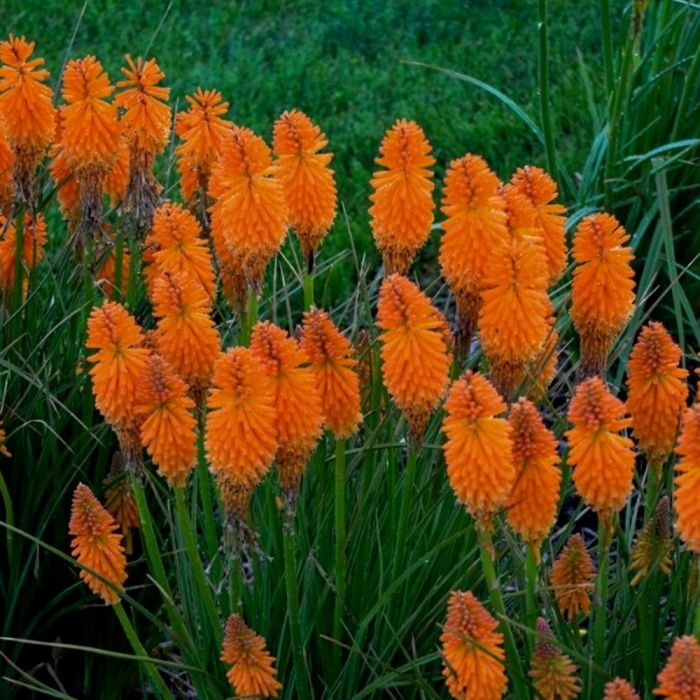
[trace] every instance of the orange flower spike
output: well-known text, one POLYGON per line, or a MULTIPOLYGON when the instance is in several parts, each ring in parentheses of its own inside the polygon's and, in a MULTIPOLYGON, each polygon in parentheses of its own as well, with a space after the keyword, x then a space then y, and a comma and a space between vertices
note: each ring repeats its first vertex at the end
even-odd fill
POLYGON ((582 498, 604 521, 608 521, 616 513, 623 508, 631 492, 635 457, 631 440, 619 433, 630 424, 625 414, 624 404, 610 393, 603 382, 596 376, 578 385, 568 411, 568 419, 574 427, 565 433, 569 447, 568 463, 573 467, 573 480, 577 491, 582 498))
POLYGON ((288 209, 288 223, 299 239, 304 257, 312 269, 314 256, 321 241, 332 225, 336 215, 337 199, 334 172, 329 166, 334 154, 321 152, 329 144, 325 135, 303 112, 295 110, 281 114, 274 126, 273 146, 279 168, 279 177, 283 184, 285 201, 288 209))
POLYGON ((629 682, 618 677, 606 684, 604 690, 604 696, 603 700, 641 700, 640 696, 634 689, 629 682))
POLYGON ((521 398, 511 409, 509 421, 511 427, 512 453, 516 476, 507 504, 507 517, 510 527, 538 552, 542 541, 555 523, 561 478, 555 436, 545 426, 535 407, 530 401, 521 398))
POLYGON ((237 498, 239 515, 245 517, 245 510, 250 494, 267 474, 277 449, 277 418, 273 383, 259 362, 248 348, 236 347, 219 356, 215 365, 207 406, 205 442, 210 469, 215 476, 223 475, 228 483, 241 495, 237 498))
POLYGON ((487 265, 492 251, 507 241, 505 203, 499 191, 501 182, 483 158, 477 155, 467 154, 462 158, 452 161, 445 176, 441 210, 447 218, 441 224, 442 232, 439 257, 442 273, 455 297, 461 333, 467 343, 476 324, 487 265))
POLYGON ((443 397, 447 388, 451 356, 449 350, 451 338, 445 319, 425 295, 408 279, 398 274, 392 274, 384 279, 380 290, 376 324, 382 332, 380 336, 383 380, 395 403, 405 414, 414 439, 419 440, 430 417, 443 397))
POLYGON ((128 140, 123 136, 120 142, 116 160, 114 164, 106 176, 103 185, 104 193, 110 197, 110 204, 114 209, 123 202, 129 181, 130 167, 130 162, 131 158, 128 140))
POLYGON ((385 169, 374 172, 371 182, 373 192, 370 197, 372 204, 370 208, 371 226, 376 243, 383 256, 386 275, 394 273, 406 274, 415 255, 428 239, 434 218, 433 185, 433 172, 430 168, 435 164, 435 159, 430 155, 432 149, 421 128, 416 122, 400 119, 386 133, 380 147, 380 157, 374 161, 385 169))
POLYGON ((453 697, 462 700, 469 698, 479 698, 479 700, 497 700, 503 696, 507 687, 507 680, 504 667, 503 635, 497 631, 497 622, 471 592, 452 591, 450 595, 447 610, 447 617, 440 639, 442 646, 443 672, 448 690, 453 697))
POLYGON ((529 674, 532 679, 534 689, 543 700, 572 700, 578 696, 580 691, 580 683, 577 677, 577 668, 568 655, 564 654, 556 645, 550 626, 544 618, 538 618, 536 624, 537 637, 529 674))
MULTIPOLYGON (((44 248, 47 239, 46 224, 43 214, 37 213, 33 222, 31 214, 27 212, 24 217, 22 248, 23 252, 22 257, 24 266, 29 270, 33 269, 43 258, 44 248)), ((4 237, 0 242, 0 288, 8 291, 13 289, 15 277, 16 245, 16 229, 14 225, 10 224, 5 231, 4 237)), ((6 218, 0 214, 0 232, 6 225, 6 218)), ((28 281, 25 275, 23 281, 23 293, 26 294, 28 281)))
POLYGON ((279 446, 277 457, 281 486, 291 500, 298 489, 305 466, 322 433, 323 417, 321 398, 315 374, 309 364, 309 357, 286 332, 270 322, 259 322, 253 327, 250 347, 253 354, 261 363, 274 384, 279 446))
POLYGON ((457 498, 469 511, 482 529, 490 530, 493 515, 506 504, 515 480, 515 469, 513 465, 513 443, 511 438, 512 428, 507 420, 498 416, 506 410, 506 406, 491 383, 481 374, 468 371, 453 384, 445 405, 446 414, 441 427, 447 438, 443 447, 449 482, 457 498))
POLYGON ((136 411, 143 417, 140 430, 141 442, 157 467, 160 474, 165 477, 172 487, 184 487, 193 468, 196 457, 196 445, 195 420, 193 413, 195 406, 194 402, 187 394, 189 388, 160 355, 153 353, 150 357, 147 369, 138 390, 136 411))
POLYGON ((665 667, 658 675, 658 686, 654 691, 654 695, 671 700, 700 700, 700 646, 694 636, 689 635, 679 637, 674 641, 670 656, 665 667))
POLYGON ((325 311, 314 309, 304 314, 303 327, 300 344, 311 360, 311 364, 321 396, 325 424, 335 435, 337 439, 346 439, 354 433, 361 423, 359 378, 356 369, 357 363, 351 343, 338 329, 325 311))
POLYGON ((678 517, 676 524, 676 528, 688 548, 696 554, 700 554, 700 402, 696 402, 692 408, 687 409, 683 421, 683 426, 676 450, 680 458, 676 466, 675 491, 675 506, 678 517))
POLYGON ((542 239, 546 256, 549 273, 548 286, 557 281, 563 273, 566 267, 567 258, 566 237, 566 209, 563 205, 554 203, 558 195, 556 182, 541 168, 529 166, 517 170, 511 180, 511 184, 523 195, 527 198, 534 208, 536 213, 536 222, 542 232, 542 239))
POLYGON ((45 63, 43 58, 31 58, 35 46, 34 42, 27 42, 24 37, 16 37, 10 34, 9 39, 0 43, 0 121, 3 125, 5 136, 14 154, 13 173, 17 196, 23 201, 31 201, 36 167, 53 137, 55 128, 55 112, 52 90, 45 82, 50 73, 41 66, 45 63))
POLYGON ((579 614, 588 615, 591 603, 590 595, 594 587, 593 583, 596 573, 595 567, 581 535, 575 533, 569 539, 552 566, 551 575, 551 584, 554 591, 560 612, 567 620, 571 621, 579 614))
POLYGON ((14 187, 12 175, 14 160, 14 156, 11 148, 6 138, 3 126, 0 123, 0 213, 8 214, 10 209, 14 194, 14 187))
POLYGON ((275 659, 267 650, 264 638, 249 628, 239 614, 232 614, 226 622, 221 660, 232 666, 227 673, 227 677, 237 697, 276 698, 283 686, 277 679, 274 665, 275 659))
MULTIPOLYGON (((117 533, 117 525, 114 519, 100 503, 88 487, 81 483, 77 487, 73 495, 71 515, 69 525, 69 533, 73 538, 71 542, 72 555, 82 566, 86 567, 108 581, 118 590, 122 590, 126 579, 126 561, 122 544, 122 535, 117 533)), ((92 592, 102 597, 106 604, 119 604, 120 598, 116 591, 92 573, 82 569, 80 575, 92 592)))
POLYGON ((68 158, 59 141, 51 147, 49 154, 52 158, 49 168, 50 173, 56 188, 57 197, 61 214, 71 228, 75 227, 80 216, 80 188, 74 173, 68 162, 68 158))
POLYGON ((87 326, 89 332, 85 347, 98 351, 87 359, 94 364, 91 373, 96 406, 108 422, 115 426, 134 421, 136 392, 141 382, 147 366, 149 351, 143 347, 144 336, 141 329, 133 318, 120 303, 113 302, 105 302, 102 307, 92 309, 87 326))
POLYGON ((681 417, 688 394, 686 379, 689 372, 678 366, 683 352, 660 322, 652 322, 643 328, 633 349, 628 364, 628 390, 627 409, 631 416, 634 435, 641 449, 647 454, 649 461, 659 469, 673 449, 681 417))
POLYGON ((572 251, 576 267, 573 274, 571 317, 580 339, 581 347, 581 366, 586 373, 600 373, 604 371, 608 353, 615 339, 629 318, 634 308, 634 274, 630 265, 633 255, 627 243, 630 237, 614 216, 604 213, 597 213, 584 218, 576 229, 572 251))
POLYGON ((220 337, 211 316, 211 305, 209 297, 199 282, 186 272, 172 273, 165 269, 153 285, 153 302, 154 316, 158 319, 157 330, 157 349, 194 391, 204 390, 209 384, 214 365, 220 353, 220 337))
POLYGON ((284 197, 283 185, 278 176, 278 166, 273 164, 270 149, 261 138, 248 129, 236 127, 224 144, 220 157, 211 175, 208 194, 213 198, 211 223, 212 229, 243 262, 248 283, 256 289, 260 287, 265 270, 270 259, 279 249, 285 237, 287 212, 284 197))

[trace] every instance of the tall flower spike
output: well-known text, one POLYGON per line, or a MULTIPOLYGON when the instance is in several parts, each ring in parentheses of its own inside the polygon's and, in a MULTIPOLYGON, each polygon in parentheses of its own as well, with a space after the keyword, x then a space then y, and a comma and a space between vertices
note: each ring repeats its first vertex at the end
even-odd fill
POLYGON ((503 696, 507 687, 507 680, 504 668, 503 634, 497 632, 497 622, 471 592, 452 591, 450 595, 447 610, 447 617, 440 639, 442 646, 443 672, 448 690, 453 697, 462 700, 469 698, 479 698, 479 700, 497 700, 503 696))
POLYGON ((633 255, 627 244, 630 237, 614 216, 604 213, 597 213, 584 218, 576 229, 572 253, 576 266, 573 275, 571 317, 580 339, 581 368, 585 375, 604 372, 608 353, 615 339, 632 313, 634 302, 634 274, 630 265, 633 255))
POLYGON ((158 472, 174 487, 184 487, 193 468, 196 456, 196 444, 195 419, 192 412, 195 407, 194 401, 186 394, 189 388, 162 357, 156 353, 152 354, 138 390, 136 410, 142 417, 140 432, 142 444, 158 468, 158 472))
POLYGON ((69 166, 77 181, 80 195, 80 216, 76 231, 81 240, 87 236, 96 237, 101 224, 103 205, 103 187, 105 177, 114 166, 118 156, 122 131, 118 120, 116 106, 107 101, 114 89, 100 62, 92 55, 83 58, 69 61, 64 72, 62 94, 66 103, 61 109, 61 145, 69 166))
POLYGON ((561 476, 555 438, 551 431, 546 428, 534 405, 530 401, 521 398, 511 409, 509 420, 511 430, 513 464, 516 472, 514 484, 507 503, 507 517, 510 527, 538 552, 542 541, 546 537, 554 523, 556 516, 561 476))
POLYGON ((314 257, 321 241, 332 225, 336 215, 337 197, 333 171, 329 166, 334 154, 321 151, 329 144, 325 134, 303 112, 292 110, 281 115, 274 125, 273 147, 279 167, 279 177, 283 184, 285 201, 288 211, 288 223, 298 237, 309 271, 313 271, 314 257))
POLYGON ((106 604, 117 604, 120 599, 118 593, 106 583, 92 573, 93 572, 112 584, 117 590, 122 590, 126 577, 126 561, 122 544, 122 535, 117 533, 117 525, 112 516, 102 506, 89 488, 81 483, 77 487, 73 495, 71 515, 69 525, 69 533, 73 538, 71 542, 72 555, 82 565, 92 572, 81 569, 80 576, 94 593, 102 597, 106 604))
POLYGON ((0 124, 0 214, 9 215, 14 195, 14 187, 12 173, 13 169, 14 157, 12 150, 6 138, 4 127, 0 124))
POLYGON ((124 465, 122 456, 120 452, 115 452, 110 470, 103 481, 105 489, 105 506, 107 510, 117 523, 124 537, 124 546, 126 555, 131 555, 133 551, 133 539, 131 531, 139 528, 140 522, 133 489, 124 465))
POLYGON ((507 238, 505 203, 499 192, 501 182, 481 156, 468 154, 462 158, 452 161, 445 176, 441 210, 447 218, 440 225, 444 232, 441 238, 439 256, 442 273, 454 295, 457 309, 457 325, 456 342, 463 355, 468 352, 470 340, 476 325, 487 266, 491 252, 506 242, 507 238))
POLYGON ((232 614, 226 623, 221 660, 232 666, 227 673, 227 677, 237 697, 278 697, 282 686, 276 678, 275 659, 267 650, 264 638, 249 628, 239 614, 232 614))
POLYGON ((536 221, 542 231, 542 240, 547 260, 548 272, 548 286, 557 281, 565 271, 567 254, 566 245, 566 209, 563 205, 554 203, 558 195, 556 182, 541 168, 529 166, 517 170, 511 180, 512 185, 529 200, 536 212, 536 221))
POLYGON ((154 59, 145 60, 140 57, 135 61, 128 54, 124 57, 128 65, 120 70, 126 78, 116 84, 122 90, 116 97, 115 102, 123 111, 121 120, 130 144, 130 174, 122 209, 134 222, 140 231, 145 232, 150 228, 154 211, 157 207, 161 189, 152 172, 154 156, 165 148, 170 130, 171 110, 166 104, 170 90, 158 84, 166 77, 154 59))
POLYGON ((700 402, 696 402, 693 407, 686 411, 683 422, 683 428, 676 449, 680 459, 676 465, 675 492, 675 508, 678 516, 676 524, 676 528, 681 538, 693 553, 700 554, 700 402))
POLYGON ((513 447, 509 422, 498 416, 506 410, 506 406, 491 383, 480 374, 468 370, 452 387, 445 405, 446 414, 442 428, 447 437, 443 448, 446 461, 449 482, 458 500, 466 507, 482 528, 490 530, 493 515, 506 504, 515 479, 515 470, 513 464, 513 447))
POLYGON ((31 58, 35 46, 34 42, 27 42, 24 37, 14 37, 11 33, 9 39, 0 43, 0 119, 4 129, 5 135, 14 155, 13 162, 13 176, 16 196, 20 202, 32 203, 36 168, 53 137, 55 126, 55 113, 52 91, 45 83, 50 73, 42 67, 44 58, 31 58))
POLYGON ((413 439, 419 441, 430 417, 437 407, 447 388, 451 356, 449 350, 451 342, 450 331, 444 318, 425 295, 410 280, 398 274, 392 274, 383 281, 379 294, 376 324, 382 332, 380 336, 383 381, 397 406, 405 413, 413 439))
POLYGON ((349 341, 338 329, 325 311, 314 309, 305 313, 300 343, 301 347, 307 354, 311 361, 311 366, 320 392, 325 423, 338 439, 345 439, 354 433, 361 423, 359 378, 356 370, 357 362, 353 355, 353 349, 349 341))
POLYGON ((639 581, 646 578, 654 565, 658 563, 659 570, 666 576, 670 573, 672 563, 671 554, 671 510, 669 496, 663 496, 656 506, 650 518, 644 526, 633 547, 629 567, 629 572, 636 571, 631 583, 632 586, 636 585, 639 581))
POLYGON ((635 458, 631 440, 619 433, 630 424, 625 414, 624 404, 610 393, 599 377, 593 377, 578 385, 568 411, 568 418, 574 427, 566 433, 569 450, 568 462, 573 468, 573 480, 577 491, 584 501, 594 510, 605 523, 609 523, 613 515, 622 509, 631 492, 635 458))
POLYGON ((560 612, 567 620, 571 621, 579 614, 588 615, 591 603, 590 595, 593 590, 593 582, 596 572, 593 562, 587 551, 585 543, 580 534, 574 534, 569 539, 552 566, 551 575, 551 584, 554 591, 560 612))
POLYGON ((286 332, 270 322, 259 322, 253 327, 250 347, 253 354, 261 363, 266 373, 272 380, 275 393, 275 407, 279 446, 277 460, 280 483, 287 499, 289 512, 293 512, 294 501, 306 464, 322 433, 323 417, 321 399, 315 375, 309 364, 309 357, 286 332))
POLYGON ((680 636, 674 641, 671 653, 666 665, 658 676, 658 687, 654 690, 654 694, 668 700, 700 700, 700 646, 695 636, 680 636))
POLYGON ((433 172, 430 168, 436 163, 431 154, 431 146, 420 126, 416 122, 400 119, 386 133, 380 147, 380 157, 374 161, 384 169, 375 172, 371 181, 373 192, 370 197, 372 204, 370 208, 371 226, 377 247, 382 253, 386 275, 397 273, 407 275, 412 259, 428 239, 434 218, 433 185, 433 172))
POLYGON ((629 682, 618 677, 606 684, 604 690, 604 696, 603 700, 641 700, 640 696, 634 689, 629 682))
POLYGON ((536 624, 537 637, 529 674, 532 679, 534 689, 543 700, 572 700, 577 697, 580 691, 580 683, 577 677, 577 668, 568 655, 564 654, 556 645, 550 626, 544 618, 538 618, 536 624))
MULTIPOLYGON (((22 256, 23 266, 30 272, 42 259, 47 238, 46 229, 46 224, 43 214, 36 213, 33 219, 31 214, 27 212, 24 217, 23 225, 22 256)), ((9 292, 14 288, 17 242, 15 226, 11 223, 7 226, 5 217, 0 214, 0 231, 5 231, 4 236, 0 242, 0 291, 9 292)), ((23 295, 27 294, 28 280, 24 275, 22 281, 23 295)))
POLYGON ((278 176, 278 166, 273 164, 270 150, 263 140, 249 129, 235 127, 230 138, 226 139, 219 158, 210 178, 209 194, 213 199, 211 224, 212 230, 228 248, 230 253, 241 261, 246 279, 256 292, 260 290, 265 270, 270 259, 279 249, 285 237, 287 212, 284 197, 283 185, 278 176))
POLYGON ((211 305, 209 297, 199 282, 187 272, 172 273, 165 269, 154 283, 152 296, 154 313, 158 319, 156 341, 157 349, 197 394, 208 387, 213 369, 220 352, 220 338, 211 315, 211 305))
POLYGON ((688 388, 685 381, 689 372, 679 366, 682 353, 662 324, 653 321, 643 328, 633 349, 628 364, 628 390, 627 409, 630 413, 634 435, 640 447, 646 454, 651 465, 659 470, 674 447, 682 414, 688 394, 688 388))

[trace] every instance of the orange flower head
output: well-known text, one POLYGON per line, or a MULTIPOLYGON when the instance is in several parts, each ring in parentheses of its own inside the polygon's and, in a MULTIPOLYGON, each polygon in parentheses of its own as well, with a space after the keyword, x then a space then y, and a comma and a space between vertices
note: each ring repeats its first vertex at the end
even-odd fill
POLYGON ((172 487, 184 487, 193 468, 196 457, 195 419, 192 412, 195 407, 194 402, 187 394, 189 388, 160 355, 154 353, 150 356, 147 369, 138 388, 136 409, 143 419, 140 430, 141 442, 157 467, 160 474, 165 477, 172 487))
POLYGON ((300 343, 302 349, 311 360, 311 365, 321 397, 325 425, 340 439, 348 438, 357 430, 361 422, 359 378, 356 369, 357 361, 354 357, 351 343, 338 329, 325 311, 314 309, 304 314, 303 327, 300 343))
POLYGON ((593 590, 593 582, 596 572, 593 562, 587 551, 585 543, 581 535, 575 533, 569 539, 552 566, 551 575, 551 582, 561 614, 570 621, 580 614, 588 615, 591 603, 590 595, 593 590))
POLYGON ((380 147, 380 157, 374 161, 384 169, 375 172, 371 180, 373 191, 370 197, 372 204, 370 208, 371 226, 377 246, 382 253, 386 274, 397 273, 406 274, 415 255, 428 239, 434 217, 432 170, 435 160, 431 155, 431 146, 420 126, 416 122, 400 119, 386 133, 380 147))
POLYGON ((683 422, 683 426, 676 450, 680 458, 676 466, 675 491, 675 506, 678 517, 676 527, 681 537, 691 551, 700 555, 700 402, 696 402, 692 408, 687 409, 683 422))
POLYGON ((234 128, 232 136, 225 141, 218 161, 212 172, 209 185, 209 194, 213 199, 211 225, 232 253, 243 261, 246 276, 251 286, 259 287, 269 260, 279 249, 286 234, 287 209, 285 205, 283 185, 278 175, 278 166, 273 164, 270 149, 261 138, 248 129, 234 128))
POLYGON ((676 638, 673 644, 671 653, 666 665, 658 676, 658 687, 654 690, 654 694, 668 700, 700 700, 700 646, 694 636, 689 635, 676 638))
POLYGON ((173 367, 178 374, 195 390, 205 389, 209 384, 214 365, 220 353, 220 339, 211 315, 211 301, 200 283, 187 272, 172 273, 165 269, 156 280, 153 287, 153 303, 154 315, 158 318, 157 331, 157 349, 173 367))
POLYGON ((556 182, 541 168, 528 166, 517 170, 511 179, 511 183, 517 191, 524 195, 535 209, 536 217, 536 224, 542 231, 542 241, 547 259, 548 273, 548 285, 552 284, 560 278, 566 267, 567 258, 566 239, 566 209, 563 205, 554 203, 558 195, 556 182))
POLYGON ((95 307, 92 311, 87 325, 88 333, 86 348, 97 351, 87 359, 94 364, 91 374, 96 406, 107 421, 116 427, 134 421, 136 415, 135 406, 136 394, 147 366, 149 351, 143 347, 143 332, 134 319, 121 304, 114 302, 105 302, 102 307, 95 307))
POLYGON ((0 213, 8 214, 14 195, 14 187, 12 173, 13 173, 14 155, 6 137, 4 129, 0 121, 0 213))
POLYGON ((630 439, 619 433, 630 424, 625 414, 625 406, 620 400, 613 396, 597 376, 580 383, 569 406, 568 418, 574 427, 565 433, 569 446, 569 463, 573 468, 573 479, 577 492, 590 507, 606 520, 622 508, 631 492, 635 458, 630 439))
POLYGON ((604 370, 608 352, 615 339, 631 315, 634 305, 634 274, 630 264, 633 254, 626 244, 630 237, 614 216, 604 213, 597 213, 584 218, 578 226, 574 237, 573 256, 576 266, 573 275, 571 317, 580 339, 582 368, 588 373, 599 373, 604 370))
POLYGON ((273 381, 279 445, 277 461, 282 488, 290 497, 296 493, 306 464, 322 433, 323 417, 321 398, 315 374, 310 365, 308 356, 285 331, 269 322, 259 322, 252 329, 250 349, 253 354, 261 363, 266 373, 273 381))
POLYGON ((288 224, 295 232, 300 242, 305 259, 312 265, 314 256, 321 241, 332 225, 336 215, 337 197, 333 171, 329 166, 334 154, 322 152, 328 144, 326 136, 303 112, 294 110, 282 114, 274 126, 273 146, 279 168, 279 177, 283 184, 285 201, 288 211, 288 224))
POLYGON ((442 273, 455 297, 460 328, 468 343, 477 320, 484 280, 491 252, 507 241, 505 203, 499 191, 501 182, 482 157, 468 153, 462 158, 452 161, 445 176, 441 210, 446 217, 441 226, 444 233, 441 238, 439 256, 442 273))
MULTIPOLYGON (((31 213, 24 214, 22 249, 22 259, 25 268, 30 271, 43 259, 44 247, 47 239, 46 224, 43 214, 37 213, 33 221, 31 213)), ((15 269, 17 238, 15 226, 10 223, 5 231, 4 237, 0 242, 0 288, 7 292, 13 289, 15 281, 15 269)), ((6 218, 0 214, 0 231, 4 230, 6 225, 6 218)), ((23 276, 23 293, 26 294, 28 282, 27 276, 23 276)))
POLYGON ((56 188, 57 199, 62 216, 71 228, 75 227, 80 216, 80 187, 60 141, 60 119, 57 120, 59 137, 50 149, 49 154, 52 159, 48 168, 56 188))
POLYGON ((511 427, 512 455, 516 476, 507 504, 507 516, 510 527, 537 550, 555 522, 561 481, 555 437, 544 424, 534 405, 529 400, 521 398, 511 409, 509 421, 511 427))
POLYGON ((671 510, 669 496, 663 496, 659 501, 635 542, 631 552, 629 571, 637 571, 630 583, 634 586, 647 577, 654 566, 658 566, 659 571, 666 575, 670 573, 672 564, 671 551, 672 544, 671 525, 671 510))
POLYGON ((239 515, 245 517, 245 508, 251 493, 267 474, 277 449, 277 418, 273 383, 249 348, 236 347, 219 356, 215 366, 207 404, 208 408, 205 443, 211 471, 215 476, 224 475, 227 483, 240 495, 237 499, 239 515))
POLYGON ((515 480, 515 469, 513 463, 513 443, 511 437, 512 430, 508 421, 498 416, 506 410, 506 406, 491 383, 481 374, 467 371, 452 387, 445 405, 446 413, 442 428, 447 438, 443 447, 449 482, 458 500, 466 507, 482 528, 490 529, 493 515, 506 504, 515 480))
POLYGON ((116 160, 114 164, 107 174, 104 180, 103 187, 104 193, 109 197, 111 206, 115 208, 123 202, 129 181, 131 156, 128 139, 123 136, 120 142, 116 160))
POLYGON ((115 105, 124 110, 121 120, 125 131, 135 148, 153 153, 159 153, 165 148, 170 130, 171 111, 166 103, 169 96, 169 88, 157 85, 164 79, 165 75, 154 59, 145 60, 139 56, 135 61, 128 53, 125 57, 128 66, 120 68, 126 79, 117 82, 117 87, 123 90, 115 97, 115 105))
POLYGON ((238 697, 277 698, 282 687, 276 676, 276 671, 274 667, 275 659, 266 649, 265 639, 249 628, 239 614, 231 614, 226 623, 221 660, 232 665, 226 676, 238 697))
POLYGON ((506 223, 510 239, 519 241, 524 239, 535 245, 545 260, 546 266, 546 257, 543 238, 543 232, 538 221, 536 208, 530 199, 511 183, 502 186, 500 192, 505 204, 506 223))
POLYGON ((117 525, 114 519, 100 503, 89 488, 81 482, 73 493, 71 516, 69 524, 69 533, 73 538, 71 542, 72 554, 79 564, 90 570, 81 569, 80 575, 92 592, 102 597, 106 604, 117 604, 120 598, 117 592, 101 579, 105 579, 118 590, 122 590, 126 579, 126 561, 122 544, 122 535, 117 533, 117 525))
POLYGON ((556 645, 550 626, 544 618, 538 618, 536 625, 538 636, 536 641, 529 674, 532 679, 533 686, 542 700, 572 700, 578 696, 580 691, 580 684, 577 675, 577 668, 568 655, 564 654, 556 645))
POLYGON ((380 290, 376 324, 382 332, 379 338, 381 345, 382 371, 384 383, 396 404, 405 414, 414 438, 419 440, 431 414, 435 411, 447 388, 451 358, 449 347, 451 342, 450 333, 443 315, 433 306, 428 298, 407 278, 395 273, 384 279, 380 290))
POLYGON ((641 700, 640 696, 634 689, 629 682, 621 678, 617 677, 612 681, 608 682, 605 686, 604 691, 604 696, 603 700, 641 700))
POLYGON ((479 698, 479 700, 497 700, 504 695, 507 687, 507 680, 504 667, 503 635, 497 631, 497 622, 471 592, 452 591, 450 595, 447 610, 447 617, 440 639, 442 646, 443 672, 448 690, 453 697, 462 700, 469 698, 479 698))
POLYGON ((627 408, 631 417, 634 434, 640 447, 647 455, 651 463, 660 466, 672 451, 688 393, 686 382, 687 371, 678 366, 683 352, 660 322, 651 322, 643 328, 633 349, 628 364, 628 391, 627 408))

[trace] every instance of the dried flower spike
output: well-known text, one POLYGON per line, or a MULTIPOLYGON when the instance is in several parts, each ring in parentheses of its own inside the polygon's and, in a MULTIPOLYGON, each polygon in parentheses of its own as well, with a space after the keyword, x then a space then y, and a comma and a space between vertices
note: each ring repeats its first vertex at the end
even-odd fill
POLYGON ((654 565, 658 565, 659 570, 666 576, 670 573, 672 561, 671 556, 671 522, 670 501, 668 496, 663 496, 659 501, 649 519, 643 528, 632 549, 629 571, 637 571, 631 581, 631 585, 635 586, 639 581, 646 578, 654 565))
POLYGON ((658 687, 654 690, 654 694, 668 700, 700 700, 700 646, 694 636, 680 636, 674 641, 670 656, 665 667, 658 675, 658 687))
POLYGON ((603 700, 641 700, 640 696, 634 689, 629 682, 618 677, 609 682, 605 686, 603 700))
POLYGON ((693 553, 700 554, 700 402, 696 402, 693 406, 686 411, 683 422, 683 426, 676 450, 681 459, 676 463, 675 494, 675 508, 678 516, 676 524, 676 528, 681 538, 693 553))
POLYGON ((551 585, 554 590, 558 606, 562 614, 567 620, 571 621, 579 614, 588 615, 591 603, 590 595, 593 590, 593 582, 596 572, 593 562, 587 551, 585 543, 581 535, 575 533, 569 539, 552 566, 551 575, 551 585))
POLYGON ((111 469, 103 481, 105 489, 105 507, 118 525, 124 537, 124 546, 126 555, 131 555, 133 551, 133 541, 132 530, 138 529, 140 524, 134 493, 126 471, 121 453, 117 451, 113 456, 111 469))
POLYGON ((537 637, 529 674, 532 679, 534 689, 543 700, 572 700, 577 697, 580 691, 580 683, 577 677, 577 668, 570 658, 557 647, 550 626, 544 618, 538 618, 536 624, 537 637))

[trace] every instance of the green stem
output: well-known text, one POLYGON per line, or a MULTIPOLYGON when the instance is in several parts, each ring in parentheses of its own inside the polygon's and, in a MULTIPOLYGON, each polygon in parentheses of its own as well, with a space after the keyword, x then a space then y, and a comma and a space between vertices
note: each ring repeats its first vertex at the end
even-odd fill
POLYGON ((253 326, 257 323, 258 317, 258 297, 256 291, 251 289, 248 294, 247 307, 245 317, 241 326, 241 337, 240 344, 246 346, 250 344, 251 333, 253 326))
MULTIPOLYGON (((345 605, 346 587, 346 557, 345 553, 346 539, 345 506, 345 476, 346 458, 345 449, 346 445, 345 440, 336 439, 335 468, 335 581, 336 595, 334 612, 333 639, 337 642, 342 641, 342 616, 345 605)), ((341 647, 337 643, 334 648, 334 658, 336 667, 340 665, 341 647)))
MULTIPOLYGON (((678 140, 681 129, 685 126, 689 126, 693 123, 693 119, 688 116, 688 105, 693 93, 697 87, 698 75, 700 71, 700 51, 696 51, 693 58, 691 65, 686 75, 683 88, 676 112, 675 120, 670 140, 672 142, 678 140)), ((654 54, 659 56, 663 53, 658 51, 654 54)))
POLYGON ((538 0, 538 21, 539 55, 540 107, 542 123, 544 133, 546 154, 549 173, 554 180, 558 182, 558 171, 556 157, 549 91, 548 48, 548 0, 538 0))
MULTIPOLYGON (((22 303, 23 293, 24 251, 24 234, 25 212, 24 207, 20 207, 15 220, 15 235, 14 284, 12 294, 12 311, 16 314, 16 318, 20 320, 20 308, 22 303)), ((21 329, 21 321, 19 321, 18 331, 21 329)), ((19 337, 17 332, 13 338, 19 337)))
POLYGON ((129 275, 126 299, 126 307, 133 313, 136 301, 139 284, 141 259, 141 245, 132 245, 130 252, 130 262, 129 275))
MULTIPOLYGON (((120 602, 112 607, 136 655, 140 657, 149 657, 126 613, 120 602)), ((139 663, 144 670, 159 695, 165 700, 173 700, 173 697, 162 678, 155 667, 154 663, 139 659, 139 663)))
POLYGON ((400 507, 395 549, 391 575, 391 581, 395 581, 398 577, 405 558, 405 545, 408 520, 411 508, 411 504, 417 467, 417 448, 413 440, 409 437, 409 446, 407 462, 406 466, 400 507))
POLYGON ((529 645, 531 650, 534 645, 535 637, 534 633, 537 617, 537 598, 536 594, 537 586, 537 558, 534 547, 529 544, 526 547, 525 565, 526 569, 526 617, 528 629, 533 630, 533 634, 529 639, 529 645))
POLYGON ((113 299, 118 302, 120 302, 123 296, 122 289, 122 272, 124 248, 124 237, 122 232, 118 232, 116 236, 115 253, 115 265, 114 282, 113 299))
MULTIPOLYGON (((2 498, 5 510, 5 521, 9 526, 14 526, 14 513, 12 501, 5 479, 0 470, 0 494, 2 498)), ((13 565, 14 557, 14 537, 12 530, 8 529, 6 535, 7 554, 10 572, 16 571, 13 565)))
MULTIPOLYGON (((694 613, 694 617, 693 632, 694 636, 700 641, 700 597, 699 595, 697 600, 694 613)), ((696 565, 700 570, 700 557, 698 557, 696 561, 696 565)))
POLYGON ((590 686, 590 697, 595 699, 602 697, 604 677, 603 671, 606 667, 605 650, 605 638, 608 596, 609 564, 609 524, 602 518, 599 522, 598 564, 599 568, 596 585, 593 627, 593 640, 594 662, 591 666, 592 679, 590 686))
MULTIPOLYGON (((205 537, 208 558, 212 560, 216 557, 218 546, 212 496, 212 486, 207 464, 204 443, 205 428, 203 419, 204 413, 204 406, 200 412, 199 429, 197 443, 197 476, 202 506, 205 537)), ((215 572, 220 567, 214 566, 215 572)), ((215 580, 219 577, 215 575, 215 580)))
POLYGON ((307 311, 314 305, 314 279, 313 272, 308 272, 304 274, 303 282, 304 302, 304 310, 307 311))
POLYGON ((603 52, 606 92, 607 99, 609 100, 614 88, 613 44, 610 0, 600 0, 601 25, 602 29, 603 45, 603 52))

